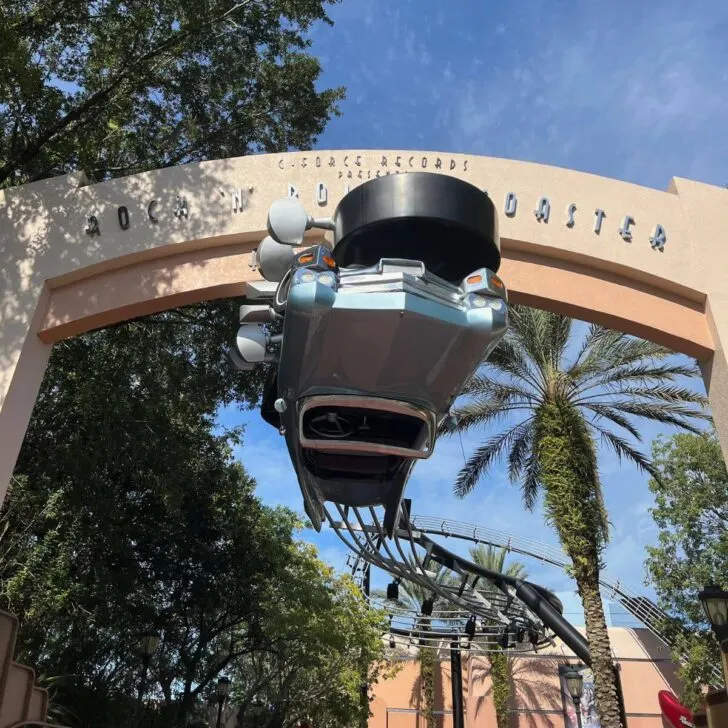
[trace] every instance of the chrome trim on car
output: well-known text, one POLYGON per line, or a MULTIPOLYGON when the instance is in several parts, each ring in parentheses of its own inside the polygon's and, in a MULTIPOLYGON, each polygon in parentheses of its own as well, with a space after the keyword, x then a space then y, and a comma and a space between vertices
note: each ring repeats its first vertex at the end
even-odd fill
POLYGON ((436 415, 424 408, 404 402, 376 397, 353 395, 321 395, 307 398, 303 404, 299 406, 298 429, 299 433, 299 442, 302 448, 337 453, 389 455, 421 459, 429 458, 433 452, 436 429, 436 415), (376 411, 383 411, 408 416, 423 421, 427 427, 420 436, 414 447, 410 448, 369 442, 354 442, 343 439, 311 439, 304 436, 303 417, 313 407, 330 406, 351 407, 376 411))
POLYGON ((363 275, 340 278, 338 294, 344 296, 361 293, 374 293, 401 292, 411 294, 457 308, 463 307, 462 292, 449 286, 443 286, 438 282, 431 282, 407 273, 393 272, 385 274, 363 275))

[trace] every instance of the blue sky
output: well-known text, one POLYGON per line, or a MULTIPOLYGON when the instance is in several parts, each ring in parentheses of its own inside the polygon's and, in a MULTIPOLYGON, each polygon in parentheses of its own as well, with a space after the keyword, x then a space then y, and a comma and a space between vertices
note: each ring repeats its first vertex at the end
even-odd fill
MULTIPOLYGON (((647 0, 642 3, 542 0, 499 3, 480 0, 346 0, 330 10, 335 27, 320 26, 312 31, 313 50, 324 66, 323 85, 348 87, 341 118, 334 119, 316 145, 321 149, 352 148, 414 149, 459 152, 511 158, 563 166, 663 189, 675 175, 721 185, 728 183, 728 44, 728 3, 647 0)), ((416 513, 471 522, 556 544, 539 510, 529 514, 521 508, 519 491, 499 468, 467 498, 461 501, 452 496, 452 480, 464 460, 459 440, 439 442, 432 460, 418 464, 407 491, 416 513)), ((608 570, 634 589, 643 590, 644 546, 657 538, 648 510, 653 502, 644 476, 606 452, 601 459, 605 494, 614 527, 606 559, 608 570)), ((248 413, 246 442, 238 455, 259 484, 259 493, 267 503, 282 503, 301 510, 299 490, 280 437, 254 413, 248 413)), ((327 561, 342 567, 345 555, 332 533, 308 534, 327 561)), ((566 577, 536 563, 529 565, 533 578, 559 591, 571 588, 566 577)), ((662 429, 647 425, 643 427, 645 450, 662 429)), ((238 414, 224 413, 224 423, 240 422, 238 414)), ((466 454, 478 440, 477 436, 463 440, 466 454)))

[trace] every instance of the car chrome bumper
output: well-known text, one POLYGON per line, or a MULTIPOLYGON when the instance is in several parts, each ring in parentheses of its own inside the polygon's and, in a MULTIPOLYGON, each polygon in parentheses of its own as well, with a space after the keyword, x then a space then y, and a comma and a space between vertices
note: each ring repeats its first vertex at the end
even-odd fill
POLYGON ((437 423, 435 414, 423 408, 404 402, 378 397, 346 395, 323 395, 305 398, 299 406, 298 424, 299 440, 301 447, 308 449, 334 453, 389 455, 420 459, 428 458, 433 452, 437 423), (305 436, 304 417, 307 412, 317 407, 328 408, 354 408, 403 416, 421 421, 424 426, 413 447, 406 447, 389 444, 358 440, 326 438, 314 439, 305 436))

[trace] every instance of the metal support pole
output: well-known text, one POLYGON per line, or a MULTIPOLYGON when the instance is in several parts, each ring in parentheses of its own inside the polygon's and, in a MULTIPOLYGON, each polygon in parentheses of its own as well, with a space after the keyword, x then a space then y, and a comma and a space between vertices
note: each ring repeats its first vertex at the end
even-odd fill
POLYGON ((218 710, 217 715, 216 728, 221 728, 222 711, 224 702, 224 698, 220 697, 218 700, 218 710))
POLYGON ((364 595, 368 600, 370 596, 370 574, 371 564, 367 563, 364 570, 362 584, 364 595))
POLYGON ((577 722, 577 728, 582 728, 582 716, 581 711, 580 700, 573 700, 576 714, 577 722))
POLYGON ((450 645, 451 677, 453 721, 453 728, 464 728, 463 690, 462 679, 462 667, 459 641, 453 640, 450 645))

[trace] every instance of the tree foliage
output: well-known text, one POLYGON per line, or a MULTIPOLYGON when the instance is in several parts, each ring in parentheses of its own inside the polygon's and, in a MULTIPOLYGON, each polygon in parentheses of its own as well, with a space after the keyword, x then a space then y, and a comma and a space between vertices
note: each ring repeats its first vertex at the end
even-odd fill
POLYGON ((8 0, 0 5, 0 176, 0 188, 83 168, 93 181, 191 161, 310 147, 343 98, 343 89, 316 89, 322 66, 309 52, 308 30, 317 22, 330 22, 324 8, 336 0, 8 0))
POLYGON ((435 671, 438 667, 437 650, 431 646, 421 646, 419 652, 420 680, 422 694, 424 699, 423 704, 422 715, 424 719, 426 728, 436 728, 437 722, 437 718, 435 714, 435 705, 436 701, 435 690, 435 671))
POLYGON ((55 705, 69 708, 63 722, 79 727, 130 726, 141 661, 136 650, 140 630, 152 626, 163 634, 150 673, 149 697, 161 705, 155 726, 183 725, 224 672, 235 676, 238 693, 265 656, 286 679, 276 698, 278 726, 289 725, 309 690, 329 682, 333 698, 316 700, 320 725, 359 718, 359 701, 350 699, 353 684, 377 677, 372 671, 383 651, 378 614, 366 610, 348 583, 335 578, 310 549, 295 542, 298 519, 288 511, 264 507, 254 495, 254 484, 233 456, 243 432, 216 426, 218 407, 236 403, 243 408, 258 400, 260 374, 236 374, 224 356, 224 343, 234 329, 236 308, 232 300, 160 314, 63 342, 54 349, 2 514, 1 605, 21 617, 20 657, 54 679, 55 705))
POLYGON ((651 512, 659 529, 658 544, 648 548, 647 569, 661 606, 672 618, 665 628, 674 640, 676 660, 686 654, 688 659, 679 669, 684 686, 683 700, 694 708, 701 705, 703 686, 715 684, 720 662, 719 648, 706 621, 697 594, 707 584, 716 584, 728 587, 728 473, 715 432, 698 434, 681 434, 653 443, 653 461, 660 477, 649 482, 657 504, 651 512))
POLYGON ((373 684, 386 669, 382 636, 388 627, 385 613, 370 609, 350 577, 336 577, 332 570, 316 558, 314 549, 310 545, 297 544, 288 563, 285 576, 272 585, 274 593, 264 606, 263 631, 268 638, 260 648, 236 663, 233 669, 233 702, 239 706, 238 722, 244 725, 253 717, 256 728, 296 726, 300 720, 324 728, 359 724, 368 718, 368 707, 361 702, 361 683, 373 684), (253 711, 256 705, 268 708, 262 713, 253 711))
POLYGON ((485 427, 493 429, 466 462, 455 481, 455 493, 462 497, 469 493, 499 459, 506 459, 510 479, 521 485, 525 506, 532 509, 543 492, 546 517, 555 528, 572 563, 585 611, 587 634, 593 661, 597 694, 603 728, 616 728, 621 724, 608 635, 599 593, 598 577, 601 555, 609 535, 598 469, 596 442, 598 437, 620 458, 626 458, 651 475, 658 475, 653 464, 633 443, 641 440, 637 422, 642 418, 698 432, 700 422, 707 419, 704 396, 680 384, 680 378, 698 376, 697 365, 675 357, 664 347, 592 324, 579 342, 572 338, 573 321, 567 317, 535 309, 517 306, 511 308, 509 332, 464 389, 463 398, 454 411, 456 425, 448 424, 449 431, 464 431, 485 427))

